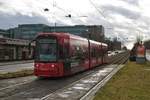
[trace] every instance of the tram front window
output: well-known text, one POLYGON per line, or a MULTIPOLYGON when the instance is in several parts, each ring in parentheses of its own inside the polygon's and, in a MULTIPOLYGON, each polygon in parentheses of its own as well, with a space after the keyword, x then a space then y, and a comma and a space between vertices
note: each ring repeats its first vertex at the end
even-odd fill
POLYGON ((37 60, 40 61, 56 61, 57 54, 56 51, 57 51, 56 47, 57 47, 56 43, 56 39, 39 39, 37 42, 37 46, 36 44, 37 48, 37 52, 38 50, 37 55, 37 60))

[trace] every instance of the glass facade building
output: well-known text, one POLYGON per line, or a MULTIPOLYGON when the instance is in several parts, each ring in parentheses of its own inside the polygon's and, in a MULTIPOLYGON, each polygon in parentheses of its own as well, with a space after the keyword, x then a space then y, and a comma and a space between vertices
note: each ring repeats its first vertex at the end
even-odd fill
POLYGON ((0 37, 12 37, 10 36, 11 34, 5 30, 0 29, 0 37))
POLYGON ((9 29, 9 33, 13 34, 13 38, 21 39, 25 39, 30 40, 34 39, 38 33, 43 32, 63 32, 72 34, 80 36, 87 38, 88 38, 98 41, 103 41, 104 39, 104 27, 101 25, 83 25, 67 26, 50 26, 42 24, 22 24, 15 28, 11 29, 9 29))
POLYGON ((44 32, 44 28, 49 26, 42 24, 21 24, 23 25, 18 25, 18 27, 7 30, 9 31, 9 33, 13 34, 13 38, 20 39, 32 40, 37 34, 37 33, 42 32, 44 32))

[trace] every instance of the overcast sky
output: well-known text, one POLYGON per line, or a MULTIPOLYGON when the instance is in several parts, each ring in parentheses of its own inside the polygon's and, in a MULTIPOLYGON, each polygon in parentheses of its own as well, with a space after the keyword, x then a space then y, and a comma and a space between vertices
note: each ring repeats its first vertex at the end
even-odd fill
POLYGON ((0 0, 0 28, 2 29, 6 29, 10 28, 15 27, 19 24, 36 23, 41 23, 49 25, 54 25, 55 21, 58 25, 80 25, 78 24, 87 25, 104 25, 105 29, 105 33, 107 37, 116 37, 121 41, 123 41, 125 45, 129 48, 131 48, 133 43, 135 42, 137 36, 140 35, 143 39, 144 40, 150 39, 150 11, 149 13, 150 5, 150 1, 148 0, 0 0), (69 14, 73 15, 72 16, 71 18, 64 17, 69 14), (48 12, 44 12, 45 7, 46 8, 50 9, 49 10, 48 12), (83 17, 83 16, 87 16, 88 17, 83 17))

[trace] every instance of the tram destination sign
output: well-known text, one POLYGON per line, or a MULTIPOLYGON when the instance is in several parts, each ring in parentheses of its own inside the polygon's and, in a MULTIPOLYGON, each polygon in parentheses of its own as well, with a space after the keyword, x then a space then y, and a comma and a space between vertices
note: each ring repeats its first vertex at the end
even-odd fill
POLYGON ((39 42, 42 43, 56 43, 56 39, 39 39, 39 42))

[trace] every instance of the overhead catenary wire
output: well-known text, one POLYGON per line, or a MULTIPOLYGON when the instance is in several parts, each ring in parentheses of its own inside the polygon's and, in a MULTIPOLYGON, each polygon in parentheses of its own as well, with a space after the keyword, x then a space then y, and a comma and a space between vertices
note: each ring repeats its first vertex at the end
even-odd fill
MULTIPOLYGON (((57 10, 63 11, 63 12, 65 15, 61 17, 65 17, 72 18, 72 16, 72 13, 70 11, 66 10, 63 8, 57 5, 56 1, 54 0, 52 1, 54 2, 49 4, 53 6, 53 8, 59 9, 57 10)), ((74 12, 75 17, 73 17, 74 18, 79 18, 78 20, 82 21, 80 18, 80 17, 88 17, 86 16, 81 16, 78 14, 74 12)), ((44 11, 49 11, 49 8, 45 8, 44 11)), ((53 13, 53 16, 56 16, 54 14, 56 13, 53 13)))
MULTIPOLYGON (((91 0, 89 0, 90 4, 96 9, 96 11, 106 20, 107 24, 108 22, 111 28, 104 28, 106 29, 110 29, 114 30, 113 24, 109 21, 109 19, 105 16, 103 12, 105 11, 103 11, 99 8, 97 7, 95 3, 91 0)), ((118 36, 117 35, 117 37, 118 37, 118 36)))
POLYGON ((111 22, 110 23, 108 19, 103 12, 105 11, 101 11, 95 4, 92 0, 89 0, 90 3, 96 10, 102 17, 103 15, 103 19, 104 17, 110 25, 111 24, 113 26, 111 22))
POLYGON ((89 0, 90 4, 97 10, 97 12, 105 18, 106 18, 102 11, 99 10, 101 9, 98 9, 94 3, 90 0, 89 0))

